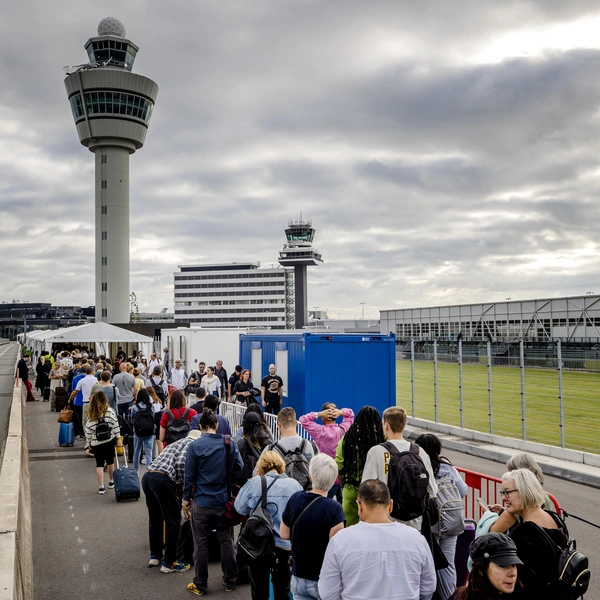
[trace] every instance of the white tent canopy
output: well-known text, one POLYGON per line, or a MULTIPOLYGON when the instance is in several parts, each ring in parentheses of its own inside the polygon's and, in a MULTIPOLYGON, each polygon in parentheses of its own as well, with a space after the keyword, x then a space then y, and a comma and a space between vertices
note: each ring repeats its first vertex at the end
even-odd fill
POLYGON ((96 354, 108 354, 108 343, 127 344, 131 343, 141 347, 146 357, 152 352, 153 338, 103 322, 97 322, 55 330, 36 331, 27 335, 28 346, 31 340, 37 349, 51 351, 53 343, 68 343, 85 345, 96 344, 96 354))

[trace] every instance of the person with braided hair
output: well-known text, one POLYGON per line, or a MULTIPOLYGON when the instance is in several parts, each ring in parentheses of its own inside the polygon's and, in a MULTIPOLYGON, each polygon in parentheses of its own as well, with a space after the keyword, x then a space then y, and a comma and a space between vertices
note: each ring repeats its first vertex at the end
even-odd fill
POLYGON ((363 470, 368 452, 371 448, 385 441, 380 412, 372 406, 365 406, 358 413, 353 423, 339 442, 337 446, 335 459, 339 470, 339 479, 342 486, 342 506, 346 519, 346 526, 354 525, 359 522, 358 510, 356 502, 357 491, 362 479, 363 470))

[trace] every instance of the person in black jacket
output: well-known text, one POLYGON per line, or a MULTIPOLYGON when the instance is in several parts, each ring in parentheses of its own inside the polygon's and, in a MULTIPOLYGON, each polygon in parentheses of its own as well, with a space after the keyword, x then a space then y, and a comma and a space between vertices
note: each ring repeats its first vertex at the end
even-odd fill
POLYGON ((237 472, 235 478, 235 483, 241 487, 252 477, 257 462, 263 450, 271 441, 269 433, 266 427, 262 422, 260 416, 254 412, 246 412, 243 421, 243 431, 242 438, 237 442, 244 465, 241 471, 237 472))

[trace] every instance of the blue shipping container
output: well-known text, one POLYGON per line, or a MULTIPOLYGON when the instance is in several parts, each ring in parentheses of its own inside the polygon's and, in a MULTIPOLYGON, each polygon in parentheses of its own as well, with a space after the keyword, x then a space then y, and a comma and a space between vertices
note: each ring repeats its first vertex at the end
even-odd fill
POLYGON ((333 402, 340 408, 351 408, 356 413, 365 405, 375 406, 381 413, 385 408, 396 405, 396 335, 371 335, 304 332, 288 333, 273 332, 261 334, 240 334, 240 365, 251 370, 253 384, 259 388, 263 377, 268 374, 268 366, 273 363, 284 382, 284 406, 293 406, 298 416, 313 411, 320 411, 324 402, 333 402))

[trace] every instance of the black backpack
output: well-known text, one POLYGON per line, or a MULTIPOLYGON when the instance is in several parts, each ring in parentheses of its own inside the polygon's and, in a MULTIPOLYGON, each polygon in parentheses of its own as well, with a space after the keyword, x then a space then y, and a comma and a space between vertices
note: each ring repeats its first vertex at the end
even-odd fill
POLYGON ((150 380, 152 387, 157 396, 163 404, 166 400, 166 396, 163 387, 164 380, 162 378, 158 384, 155 384, 153 379, 150 380))
POLYGON ((307 440, 303 439, 301 445, 294 450, 286 450, 276 442, 269 448, 278 452, 284 460, 285 464, 285 472, 287 476, 298 481, 305 491, 312 490, 312 484, 309 477, 309 463, 304 454, 305 449, 307 444, 307 440))
POLYGON ((186 437, 190 429, 190 424, 187 418, 190 409, 186 408, 181 418, 176 418, 171 410, 166 411, 169 417, 169 420, 166 425, 166 436, 165 440, 168 445, 186 437))
POLYGON ((576 550, 576 541, 569 539, 568 529, 563 519, 555 513, 548 512, 569 541, 563 549, 559 547, 546 532, 543 528, 539 527, 539 529, 556 550, 558 558, 557 565, 557 576, 558 586, 561 591, 561 598, 568 600, 575 600, 582 597, 587 591, 589 586, 591 575, 588 557, 576 550))
POLYGON ((273 482, 267 487, 265 476, 261 476, 261 488, 262 492, 260 500, 240 532, 237 542, 237 548, 238 560, 249 562, 253 562, 262 560, 272 557, 274 546, 274 537, 273 518, 267 510, 267 492, 274 484, 278 478, 274 478, 273 482))
POLYGON ((154 413, 152 405, 150 404, 143 409, 137 410, 132 419, 132 423, 135 435, 138 437, 147 437, 155 435, 155 424, 154 413))
POLYGON ((97 422, 95 428, 95 433, 97 441, 102 442, 110 440, 112 433, 112 429, 103 416, 97 422))
POLYGON ((408 521, 422 516, 427 508, 428 495, 427 488, 429 480, 429 476, 424 463, 419 454, 419 445, 411 443, 408 451, 400 452, 392 442, 380 443, 390 454, 388 470, 388 486, 393 503, 393 508, 391 514, 392 518, 404 521, 408 521))

